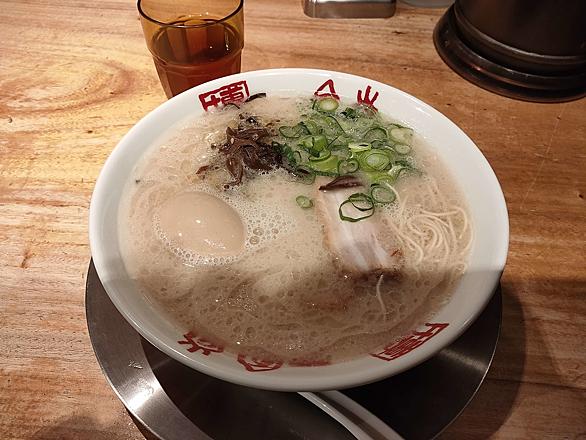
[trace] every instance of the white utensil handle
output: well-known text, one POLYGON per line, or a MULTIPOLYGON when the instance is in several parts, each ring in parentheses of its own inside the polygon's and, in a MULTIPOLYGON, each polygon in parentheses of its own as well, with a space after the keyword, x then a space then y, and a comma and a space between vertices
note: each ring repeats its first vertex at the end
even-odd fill
POLYGON ((359 440, 404 440, 400 435, 377 417, 356 402, 338 391, 313 392, 300 392, 299 394, 317 406, 341 424, 359 440))

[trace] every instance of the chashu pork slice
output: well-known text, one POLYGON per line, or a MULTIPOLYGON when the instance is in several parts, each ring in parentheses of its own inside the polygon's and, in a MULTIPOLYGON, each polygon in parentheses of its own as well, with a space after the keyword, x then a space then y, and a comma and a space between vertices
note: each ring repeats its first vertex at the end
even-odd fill
POLYGON ((325 233, 325 244, 336 257, 343 268, 352 273, 365 275, 376 274, 387 274, 395 277, 399 274, 402 264, 402 253, 400 248, 392 239, 384 238, 390 236, 388 229, 383 223, 378 215, 356 222, 343 221, 339 215, 339 207, 353 193, 360 192, 363 188, 357 188, 338 188, 327 190, 317 190, 315 197, 317 212, 325 233))

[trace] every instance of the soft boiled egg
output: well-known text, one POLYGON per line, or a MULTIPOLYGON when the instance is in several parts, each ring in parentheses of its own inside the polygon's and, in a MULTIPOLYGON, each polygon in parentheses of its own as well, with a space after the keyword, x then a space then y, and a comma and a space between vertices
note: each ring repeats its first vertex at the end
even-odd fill
POLYGON ((157 213, 158 223, 160 230, 168 242, 174 246, 205 256, 216 257, 237 255, 243 251, 245 244, 245 227, 238 212, 226 202, 215 196, 204 192, 186 192, 171 197, 160 206, 157 213))

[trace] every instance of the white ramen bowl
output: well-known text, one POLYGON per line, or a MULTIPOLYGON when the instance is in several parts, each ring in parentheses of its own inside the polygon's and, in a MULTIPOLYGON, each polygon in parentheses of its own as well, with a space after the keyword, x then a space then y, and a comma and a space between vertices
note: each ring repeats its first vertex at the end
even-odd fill
POLYGON ((136 124, 119 143, 108 158, 98 178, 91 202, 89 223, 91 252, 97 272, 110 298, 122 315, 144 338, 171 357, 196 370, 227 381, 259 388, 290 391, 336 389, 360 385, 400 373, 424 361, 452 342, 474 321, 492 296, 505 264, 508 246, 508 216, 503 193, 492 169, 480 151, 465 133, 437 110, 408 94, 390 86, 366 78, 338 72, 306 69, 275 69, 248 72, 218 79, 190 89, 159 106, 136 124), (465 196, 475 230, 475 237, 470 253, 468 269, 455 288, 449 301, 423 326, 415 329, 399 341, 349 361, 329 365, 297 366, 232 354, 200 338, 193 336, 166 317, 157 305, 141 294, 125 268, 120 251, 117 222, 121 191, 139 158, 160 135, 188 116, 197 116, 215 105, 245 98, 262 91, 270 95, 298 94, 306 95, 334 93, 345 99, 371 104, 385 114, 410 126, 438 152, 465 196))

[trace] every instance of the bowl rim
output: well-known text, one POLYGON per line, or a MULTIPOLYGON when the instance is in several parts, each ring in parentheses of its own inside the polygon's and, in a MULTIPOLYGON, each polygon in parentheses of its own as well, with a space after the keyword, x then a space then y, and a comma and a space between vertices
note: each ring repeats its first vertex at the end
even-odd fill
POLYGON ((365 384, 398 374, 423 362, 447 346, 463 333, 482 311, 492 296, 505 266, 509 243, 509 220, 504 194, 492 167, 480 150, 464 131, 442 113, 414 96, 390 85, 357 75, 329 70, 298 68, 278 68, 244 72, 216 79, 190 89, 164 102, 144 116, 123 136, 106 160, 97 178, 90 202, 89 217, 89 235, 90 247, 96 270, 109 297, 119 311, 138 333, 164 353, 188 366, 211 376, 242 385, 266 389, 287 391, 339 389, 365 384), (100 237, 98 216, 108 201, 106 190, 110 175, 115 174, 116 162, 124 156, 127 145, 152 121, 158 118, 187 95, 195 95, 219 87, 233 81, 274 75, 307 75, 325 78, 343 78, 354 81, 366 81, 374 87, 388 90, 424 108, 435 118, 439 118, 449 125, 450 129, 459 132, 484 168, 489 180, 487 184, 493 194, 495 206, 498 210, 494 217, 499 221, 500 234, 497 252, 492 259, 496 269, 489 277, 489 285, 479 305, 463 322, 453 324, 434 337, 434 343, 424 344, 406 355, 391 362, 381 362, 377 365, 360 371, 347 367, 357 366, 366 356, 312 370, 321 373, 297 377, 290 377, 285 373, 295 366, 257 374, 249 374, 245 369, 239 370, 236 365, 223 367, 214 364, 208 356, 200 356, 195 359, 164 342, 161 336, 152 331, 136 311, 127 309, 108 281, 108 272, 100 237), (344 371, 324 376, 324 368, 330 371, 341 364, 344 371))

